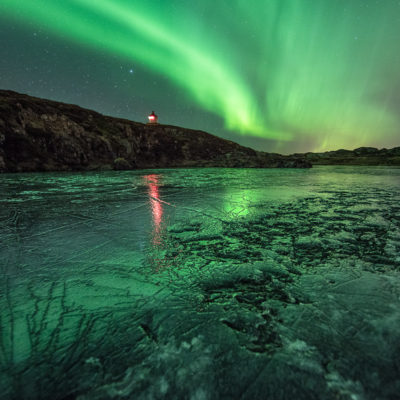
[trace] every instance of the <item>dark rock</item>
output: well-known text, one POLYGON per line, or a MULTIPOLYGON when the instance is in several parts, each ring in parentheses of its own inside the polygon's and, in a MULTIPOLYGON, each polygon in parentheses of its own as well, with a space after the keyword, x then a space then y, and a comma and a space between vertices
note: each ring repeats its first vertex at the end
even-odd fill
POLYGON ((389 155, 396 156, 400 156, 400 146, 398 147, 397 147, 387 150, 387 152, 389 155))
POLYGON ((376 154, 378 153, 378 149, 377 148, 369 147, 361 147, 354 150, 353 149, 354 154, 359 155, 367 155, 376 154))
POLYGON ((114 170, 128 170, 132 169, 132 167, 131 163, 130 163, 123 158, 121 157, 115 159, 113 164, 114 170))
POLYGON ((335 151, 330 151, 322 153, 317 153, 295 154, 296 157, 300 160, 305 159, 315 165, 389 165, 400 165, 400 147, 396 147, 391 149, 379 149, 371 147, 361 147, 354 150, 346 150, 342 149, 335 151))
POLYGON ((2 155, 0 155, 0 172, 4 172, 6 169, 5 163, 2 155))
POLYGON ((163 168, 174 167, 241 167, 262 168, 269 167, 300 168, 311 167, 310 162, 303 157, 278 155, 259 152, 201 131, 165 125, 157 125, 151 126, 127 120, 109 117, 77 106, 36 98, 10 91, 0 91, 0 172, 93 170, 102 169, 163 168))

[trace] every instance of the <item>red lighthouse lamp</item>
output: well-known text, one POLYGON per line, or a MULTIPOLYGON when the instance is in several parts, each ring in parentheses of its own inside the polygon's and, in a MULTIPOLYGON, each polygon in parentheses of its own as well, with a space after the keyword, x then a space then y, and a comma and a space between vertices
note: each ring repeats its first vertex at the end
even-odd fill
POLYGON ((158 117, 154 112, 153 110, 152 113, 148 116, 148 120, 149 120, 148 124, 158 124, 158 117))

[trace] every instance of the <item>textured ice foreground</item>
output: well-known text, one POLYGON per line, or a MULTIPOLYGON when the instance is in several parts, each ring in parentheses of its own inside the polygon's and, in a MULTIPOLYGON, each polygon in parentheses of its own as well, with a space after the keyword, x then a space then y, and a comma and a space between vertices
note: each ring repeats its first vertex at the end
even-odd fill
POLYGON ((400 169, 365 167, 318 167, 311 170, 244 170, 202 169, 69 174, 0 175, 0 335, 0 392, 3 399, 344 399, 397 399, 400 392, 400 169))

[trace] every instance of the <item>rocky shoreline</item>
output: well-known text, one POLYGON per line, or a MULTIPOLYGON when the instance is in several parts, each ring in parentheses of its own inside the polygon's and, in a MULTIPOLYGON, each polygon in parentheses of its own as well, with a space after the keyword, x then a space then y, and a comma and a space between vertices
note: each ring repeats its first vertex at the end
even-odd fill
POLYGON ((260 152, 201 131, 166 125, 150 125, 107 116, 76 106, 33 97, 15 92, 0 90, 0 172, 78 171, 105 170, 126 170, 140 168, 209 167, 274 168, 310 168, 312 164, 301 156, 285 156, 260 152))
POLYGON ((336 151, 332 151, 317 153, 293 154, 292 157, 300 157, 305 159, 314 165, 361 165, 366 166, 370 165, 379 166, 400 166, 400 146, 389 149, 379 149, 371 147, 362 147, 352 150, 341 149, 336 151))

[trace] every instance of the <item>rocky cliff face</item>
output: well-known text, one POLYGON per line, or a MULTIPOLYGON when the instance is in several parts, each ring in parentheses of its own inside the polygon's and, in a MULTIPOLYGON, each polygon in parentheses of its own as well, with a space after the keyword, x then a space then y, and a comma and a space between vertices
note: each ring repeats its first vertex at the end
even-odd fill
POLYGON ((298 156, 284 156, 259 152, 201 131, 186 129, 174 126, 160 125, 151 126, 126 120, 104 116, 96 112, 75 106, 32 97, 9 91, 0 91, 0 172, 50 171, 68 171, 79 170, 188 167, 311 167, 310 163, 298 156))
POLYGON ((354 150, 346 150, 342 149, 341 150, 318 153, 294 154, 293 157, 301 157, 315 165, 380 165, 395 166, 400 165, 400 147, 396 147, 391 149, 379 149, 371 147, 361 147, 354 150))

